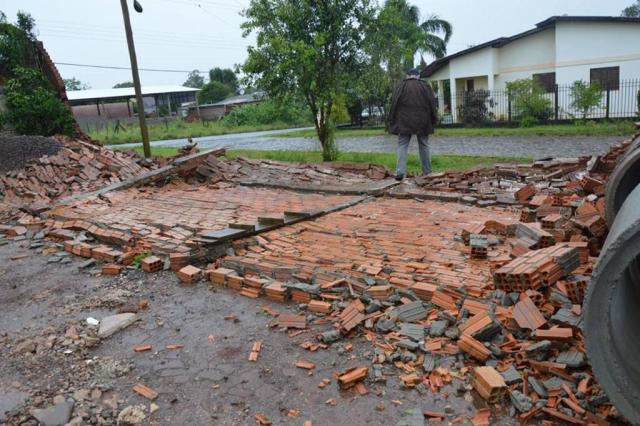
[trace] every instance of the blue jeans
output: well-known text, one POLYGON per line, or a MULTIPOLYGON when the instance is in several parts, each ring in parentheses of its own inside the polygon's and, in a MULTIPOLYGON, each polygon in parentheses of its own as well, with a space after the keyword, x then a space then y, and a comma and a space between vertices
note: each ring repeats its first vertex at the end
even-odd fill
MULTIPOLYGON (((396 175, 406 175, 408 150, 411 138, 411 135, 399 135, 397 154, 397 158, 396 175)), ((428 139, 428 135, 417 135, 419 153, 423 175, 427 175, 431 173, 431 166, 429 146, 428 139)))

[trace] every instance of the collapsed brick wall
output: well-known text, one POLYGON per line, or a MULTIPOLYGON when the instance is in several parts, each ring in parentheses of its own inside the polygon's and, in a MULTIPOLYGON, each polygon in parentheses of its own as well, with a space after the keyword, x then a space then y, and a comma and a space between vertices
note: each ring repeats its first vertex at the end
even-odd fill
POLYGON ((36 55, 39 67, 47 79, 52 85, 58 96, 68 109, 73 119, 73 137, 87 142, 94 143, 94 141, 85 133, 83 131, 75 119, 70 103, 69 103, 64 82, 55 64, 41 41, 36 41, 35 45, 36 49, 36 55))

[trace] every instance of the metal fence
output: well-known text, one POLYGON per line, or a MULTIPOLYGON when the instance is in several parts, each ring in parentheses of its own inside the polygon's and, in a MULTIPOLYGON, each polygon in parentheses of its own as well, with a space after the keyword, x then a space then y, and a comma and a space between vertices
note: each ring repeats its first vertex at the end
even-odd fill
POLYGON ((542 122, 581 119, 600 119, 631 118, 638 117, 640 100, 640 80, 626 80, 601 90, 598 94, 596 89, 595 105, 586 109, 580 109, 576 104, 576 94, 573 88, 573 84, 557 85, 550 87, 541 94, 523 94, 515 95, 507 90, 478 90, 456 93, 455 96, 439 94, 439 105, 445 109, 441 113, 443 124, 463 123, 476 124, 485 122, 518 122, 527 116, 531 117, 531 109, 536 110, 533 119, 542 122))

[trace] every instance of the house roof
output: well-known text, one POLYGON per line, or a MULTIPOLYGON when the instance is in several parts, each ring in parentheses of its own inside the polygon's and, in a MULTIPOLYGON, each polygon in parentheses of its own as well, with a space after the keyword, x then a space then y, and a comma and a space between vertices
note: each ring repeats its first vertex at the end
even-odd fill
POLYGON ((554 27, 557 22, 617 22, 640 23, 640 18, 632 17, 596 16, 553 16, 536 24, 535 28, 515 35, 510 37, 500 37, 458 52, 454 54, 438 59, 427 66, 421 73, 421 77, 429 77, 449 63, 449 61, 458 57, 469 54, 488 47, 499 48, 514 41, 545 30, 549 28, 554 27))
POLYGON ((222 106, 227 105, 247 103, 256 102, 261 100, 266 96, 265 92, 259 91, 250 94, 240 95, 229 97, 223 100, 213 104, 201 105, 202 106, 222 106))
MULTIPOLYGON (((94 89, 74 91, 67 91, 67 98, 71 101, 82 101, 106 99, 115 99, 133 97, 136 95, 133 87, 128 88, 104 89, 94 89)), ((141 86, 142 96, 189 92, 196 92, 201 89, 192 88, 181 86, 141 86)))

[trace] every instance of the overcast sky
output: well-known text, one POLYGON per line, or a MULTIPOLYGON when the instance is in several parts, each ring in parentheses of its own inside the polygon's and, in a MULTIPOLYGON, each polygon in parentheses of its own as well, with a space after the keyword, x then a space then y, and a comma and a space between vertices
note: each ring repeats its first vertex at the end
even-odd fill
MULTIPOLYGON (((246 48, 253 38, 243 39, 239 26, 243 19, 239 12, 248 5, 249 0, 140 0, 145 13, 139 14, 130 9, 139 65, 144 68, 180 70, 207 70, 214 67, 231 67, 242 62, 246 56, 246 48)), ((55 62, 126 67, 129 63, 119 0, 2 0, 0 7, 12 23, 18 10, 28 11, 35 18, 41 39, 55 62)), ((508 36, 533 28, 536 23, 554 15, 619 15, 622 9, 634 1, 627 0, 413 0, 424 16, 435 13, 453 24, 454 31, 449 47, 449 54, 500 36, 508 36)), ((119 82, 131 80, 130 70, 111 70, 58 65, 63 78, 75 77, 97 89, 110 87, 119 82)), ((151 72, 143 71, 141 75, 142 85, 183 84, 187 73, 151 72)))

